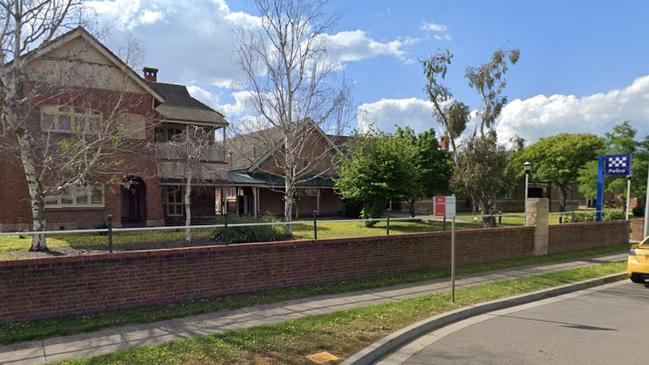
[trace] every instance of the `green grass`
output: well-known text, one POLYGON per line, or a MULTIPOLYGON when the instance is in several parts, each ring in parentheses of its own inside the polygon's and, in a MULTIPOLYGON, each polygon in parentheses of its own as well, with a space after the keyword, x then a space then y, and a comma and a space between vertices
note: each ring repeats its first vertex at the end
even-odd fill
MULTIPOLYGON (((318 239, 352 237, 378 236, 387 234, 387 221, 381 221, 372 227, 366 227, 363 222, 327 222, 327 220, 318 221, 318 239)), ((390 233, 395 235, 400 234, 441 231, 445 229, 450 231, 450 221, 445 225, 441 222, 432 222, 428 223, 420 221, 392 220, 390 223, 390 233)), ((294 235, 298 238, 309 239, 313 239, 313 225, 297 224, 294 227, 294 235)), ((482 223, 466 222, 456 224, 456 228, 461 229, 482 228, 482 223)))
POLYGON ((451 304, 449 293, 442 293, 380 305, 303 318, 278 324, 231 331, 221 334, 176 341, 160 345, 128 349, 110 354, 90 358, 70 360, 63 364, 195 364, 312 364, 305 356, 315 352, 326 350, 344 359, 384 336, 419 320, 464 306, 530 292, 551 287, 620 272, 624 269, 624 262, 596 265, 526 278, 516 279, 458 290, 456 304, 451 304))
MULTIPOLYGON (((311 286, 304 288, 293 288, 272 290, 261 293, 192 301, 180 304, 115 311, 83 316, 74 316, 27 322, 19 322, 0 325, 0 344, 6 344, 50 337, 93 331, 108 327, 132 323, 146 323, 201 314, 226 309, 231 309, 327 294, 341 293, 385 287, 393 285, 418 282, 431 279, 449 277, 449 269, 433 269, 410 273, 311 286)), ((481 272, 532 265, 537 265, 571 260, 605 254, 626 252, 630 247, 627 243, 573 252, 570 252, 537 257, 524 257, 493 262, 458 266, 457 275, 477 274, 481 272)))
MULTIPOLYGON (((164 247, 165 243, 176 243, 181 246, 186 234, 181 230, 166 230, 162 231, 128 232, 114 233, 113 243, 115 250, 132 249, 146 249, 160 247, 164 247)), ((379 222, 375 227, 367 227, 361 222, 330 222, 322 220, 318 222, 318 239, 386 235, 386 222, 379 222)), ((54 251, 64 249, 95 250, 107 250, 107 236, 103 234, 54 234, 48 236, 48 247, 54 251)), ((20 258, 20 253, 29 250, 31 243, 31 238, 21 238, 17 236, 2 236, 0 240, 0 260, 6 260, 20 258)), ((391 221, 391 234, 402 234, 420 232, 442 231, 444 227, 442 222, 427 223, 419 221, 391 221)), ((313 239, 313 225, 297 224, 293 226, 295 239, 313 239)), ((209 239, 213 229, 193 229, 194 244, 213 244, 209 239)), ((460 229, 479 228, 483 226, 478 223, 460 223, 456 226, 460 229)), ((450 230, 450 222, 445 227, 450 230)))
MULTIPOLYGON (((185 237, 185 232, 181 230, 163 230, 165 231, 125 232, 114 233, 113 238, 113 244, 116 249, 120 249, 120 246, 132 248, 140 248, 144 249, 161 242, 183 242, 185 237)), ((56 234, 48 235, 47 240, 48 247, 52 250, 71 248, 78 249, 84 249, 107 250, 108 244, 107 234, 89 233, 81 234, 56 234)), ((0 239, 0 260, 11 258, 11 256, 6 254, 18 251, 28 251, 31 245, 31 237, 23 238, 16 236, 2 236, 0 239)), ((204 241, 208 239, 212 231, 211 229, 195 229, 192 236, 198 241, 204 241)))

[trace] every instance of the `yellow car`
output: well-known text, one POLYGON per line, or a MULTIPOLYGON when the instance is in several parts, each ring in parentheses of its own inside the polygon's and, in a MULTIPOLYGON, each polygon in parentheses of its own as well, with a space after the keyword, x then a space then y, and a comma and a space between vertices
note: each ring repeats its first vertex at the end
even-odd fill
POLYGON ((638 245, 632 248, 629 253, 627 263, 627 272, 632 282, 637 283, 645 283, 645 280, 649 280, 649 237, 648 237, 638 245))

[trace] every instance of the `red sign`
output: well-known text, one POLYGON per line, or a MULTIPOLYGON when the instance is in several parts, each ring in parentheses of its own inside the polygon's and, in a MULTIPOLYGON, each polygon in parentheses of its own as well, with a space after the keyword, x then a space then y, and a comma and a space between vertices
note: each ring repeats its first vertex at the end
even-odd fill
POLYGON ((446 196, 435 196, 434 199, 434 205, 435 215, 438 216, 444 216, 445 214, 446 200, 446 196))

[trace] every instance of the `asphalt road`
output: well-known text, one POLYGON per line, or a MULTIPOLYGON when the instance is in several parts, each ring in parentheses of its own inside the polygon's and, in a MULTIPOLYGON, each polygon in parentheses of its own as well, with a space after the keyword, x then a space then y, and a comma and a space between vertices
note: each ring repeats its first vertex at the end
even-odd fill
POLYGON ((446 328, 429 334, 406 346, 379 364, 392 364, 551 364, 581 365, 602 364, 649 364, 649 288, 628 282, 622 282, 512 309, 492 313, 456 324, 454 328, 446 328))

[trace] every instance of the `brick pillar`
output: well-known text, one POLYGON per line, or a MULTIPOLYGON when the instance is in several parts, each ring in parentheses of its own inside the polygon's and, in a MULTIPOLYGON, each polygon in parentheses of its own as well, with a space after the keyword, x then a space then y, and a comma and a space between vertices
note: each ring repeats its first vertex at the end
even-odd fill
POLYGON ((529 198, 526 202, 527 213, 526 220, 526 226, 534 226, 534 242, 533 255, 536 256, 548 255, 549 227, 549 200, 546 198, 529 198))

